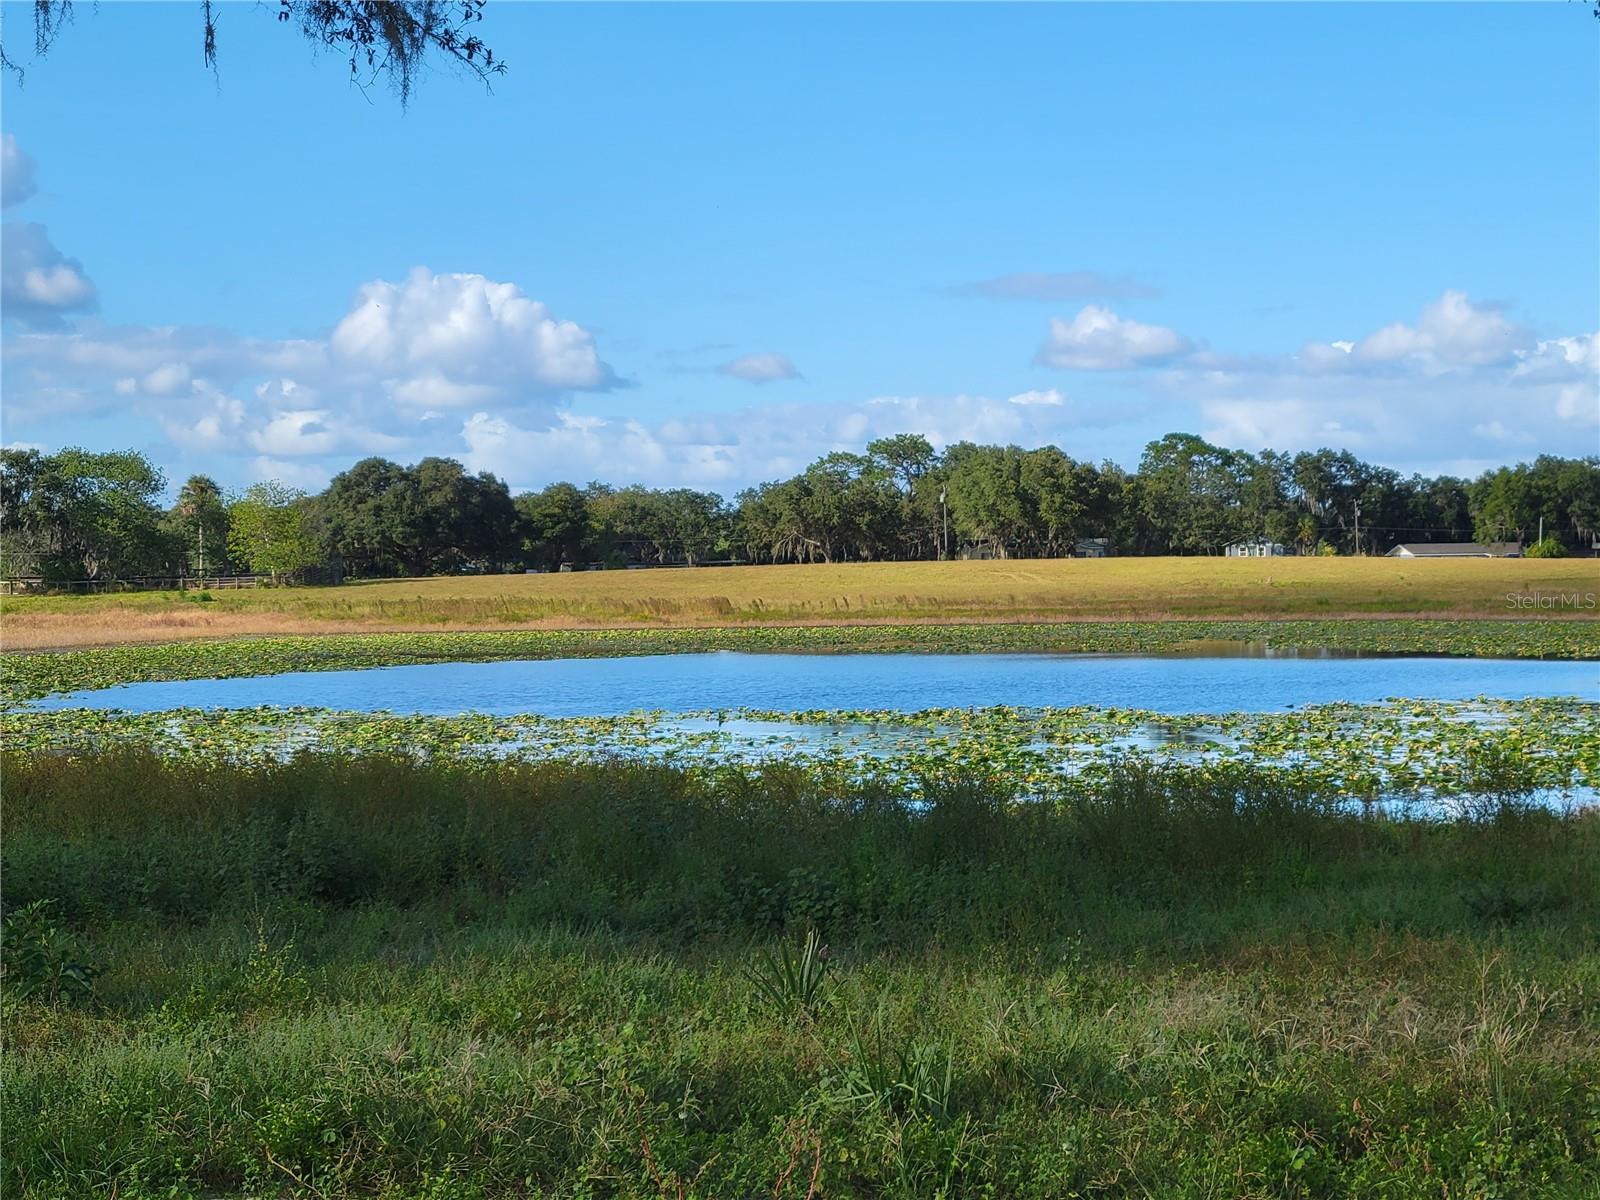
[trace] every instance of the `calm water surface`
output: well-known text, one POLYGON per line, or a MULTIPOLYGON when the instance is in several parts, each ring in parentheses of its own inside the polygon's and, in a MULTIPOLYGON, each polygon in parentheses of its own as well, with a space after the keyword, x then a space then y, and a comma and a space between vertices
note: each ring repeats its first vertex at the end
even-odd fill
POLYGON ((941 707, 1096 705, 1173 713, 1265 712, 1339 701, 1372 702, 1390 698, 1437 699, 1571 697, 1600 702, 1600 663, 1538 660, 1340 656, 1331 654, 1184 655, 1006 654, 756 654, 722 652, 705 654, 437 664, 226 679, 134 684, 55 696, 38 702, 37 708, 114 708, 142 712, 182 707, 239 708, 267 705, 441 715, 468 713, 603 716, 646 710, 687 713, 726 708, 785 710, 882 709, 909 712, 941 707))

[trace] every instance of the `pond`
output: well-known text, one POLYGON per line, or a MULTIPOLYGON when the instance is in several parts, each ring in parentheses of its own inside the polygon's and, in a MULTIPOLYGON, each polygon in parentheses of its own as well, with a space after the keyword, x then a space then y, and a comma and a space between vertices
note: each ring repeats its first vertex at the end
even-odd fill
POLYGON ((424 715, 533 714, 553 717, 608 716, 640 711, 700 713, 722 709, 919 711, 936 708, 1096 706, 1139 709, 1168 714, 1268 712, 1339 702, 1364 703, 1399 697, 1422 700, 1510 699, 1558 696, 1600 701, 1600 662, 1586 661, 1256 653, 1244 656, 1236 648, 1225 652, 1154 655, 1090 654, 701 654, 434 664, 237 678, 142 683, 59 695, 35 702, 36 709, 90 708, 148 712, 179 708, 238 709, 264 705, 424 715))

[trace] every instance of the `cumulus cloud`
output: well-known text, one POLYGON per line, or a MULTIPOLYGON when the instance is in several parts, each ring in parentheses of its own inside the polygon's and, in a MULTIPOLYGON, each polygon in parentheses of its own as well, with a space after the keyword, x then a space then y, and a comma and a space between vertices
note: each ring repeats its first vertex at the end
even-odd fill
POLYGON ((756 384, 800 378, 800 373, 789 358, 779 353, 764 352, 748 354, 719 365, 717 371, 721 374, 756 384))
POLYGON ((1086 270, 1064 272, 1022 272, 971 282, 949 289, 952 294, 990 299, 1063 302, 1096 299, 1107 300, 1154 298, 1160 294, 1158 290, 1130 276, 1113 277, 1086 270))
POLYGON ((1056 317, 1051 319, 1048 337, 1036 355, 1036 363, 1063 369, 1116 370, 1169 362, 1193 349, 1190 341, 1169 328, 1145 324, 1119 316, 1108 308, 1088 304, 1069 322, 1056 317))
POLYGON ((555 318, 545 304, 528 297, 515 284, 493 281, 476 274, 436 274, 418 267, 400 284, 380 280, 363 285, 350 312, 336 326, 328 342, 331 353, 345 364, 389 380, 429 379, 442 391, 451 386, 500 388, 532 385, 548 390, 605 388, 614 380, 601 360, 591 333, 574 322, 555 318))
POLYGON ((250 445, 263 453, 276 456, 317 456, 331 453, 338 444, 338 437, 327 423, 330 413, 324 409, 278 411, 262 428, 252 432, 249 437, 250 445))
POLYGON ((1447 289, 1438 300, 1425 305, 1415 323, 1393 322, 1357 340, 1340 340, 1306 345, 1300 358, 1311 368, 1336 370, 1400 368, 1444 371, 1506 363, 1527 354, 1535 345, 1531 332, 1509 321, 1499 306, 1473 302, 1465 292, 1447 289))
POLYGON ((1582 334, 1542 339, 1510 320, 1500 307, 1473 302, 1465 293, 1451 290, 1425 306, 1415 323, 1394 322, 1362 337, 1307 344, 1297 354, 1235 357, 1196 354, 1143 378, 1143 385, 1173 403, 1197 407, 1204 436, 1227 445, 1293 450, 1336 445, 1393 465, 1424 471, 1448 470, 1452 464, 1502 460, 1507 452, 1546 446, 1562 453, 1584 452, 1589 446, 1573 446, 1574 427, 1590 439, 1600 417, 1600 335, 1582 334))
POLYGON ((1537 380, 1572 380, 1600 374, 1600 334, 1563 337, 1538 341, 1532 349, 1518 354, 1514 373, 1521 378, 1537 380))
POLYGON ((0 136, 0 208, 9 208, 30 199, 37 192, 34 163, 31 157, 22 151, 13 134, 6 133, 0 136))
POLYGON ((245 422, 245 406, 239 399, 219 394, 212 397, 210 406, 190 415, 186 419, 166 418, 162 419, 162 427, 168 439, 181 449, 190 453, 209 454, 224 452, 234 445, 245 422))
POLYGON ((254 339, 197 327, 113 327, 86 320, 73 329, 36 329, 6 338, 7 418, 22 424, 49 419, 67 407, 82 414, 147 412, 177 446, 195 452, 261 455, 277 462, 361 453, 431 451, 443 413, 490 408, 549 417, 577 390, 603 390, 615 382, 588 329, 553 314, 514 285, 465 274, 435 275, 419 269, 398 284, 377 280, 360 288, 351 307, 325 339, 254 339))
POLYGON ((51 242, 43 225, 29 222, 6 222, 0 229, 0 305, 7 320, 32 329, 63 329, 67 316, 92 310, 97 304, 97 291, 78 261, 64 256, 51 242))

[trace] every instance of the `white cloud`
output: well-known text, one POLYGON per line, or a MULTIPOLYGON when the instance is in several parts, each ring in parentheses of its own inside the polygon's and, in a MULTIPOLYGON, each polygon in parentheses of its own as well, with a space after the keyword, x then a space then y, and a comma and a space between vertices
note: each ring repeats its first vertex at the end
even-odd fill
POLYGON ((9 208, 30 199, 37 191, 33 159, 22 151, 13 134, 5 133, 0 136, 0 208, 9 208))
POLYGON ((1509 427, 1498 418, 1472 426, 1472 432, 1477 436, 1496 442, 1529 444, 1534 440, 1529 434, 1509 427))
POLYGON ((782 354, 767 352, 744 355, 717 367, 719 373, 749 382, 758 384, 799 378, 800 374, 792 361, 782 354))
POLYGON ((309 493, 315 493, 325 488, 335 471, 327 466, 307 462, 276 459, 263 455, 250 460, 249 477, 253 480, 274 480, 309 493))
POLYGON ((438 426, 422 427, 442 413, 480 408, 548 417, 562 407, 571 391, 609 388, 614 379, 586 329, 556 317, 513 285, 474 275, 433 275, 419 269, 399 284, 378 281, 365 285, 327 339, 258 340, 198 327, 112 327, 86 320, 73 329, 19 333, 5 339, 7 419, 23 424, 50 420, 64 410, 103 414, 141 412, 157 421, 180 447, 240 455, 258 453, 279 462, 353 452, 433 451, 438 426), (219 405, 218 396, 233 396, 233 405, 219 405))
POLYGON ((1064 272, 1020 272, 960 285, 950 290, 952 294, 992 299, 1038 301, 1071 301, 1095 299, 1137 299, 1158 297, 1158 290, 1130 276, 1113 277, 1087 270, 1064 272))
POLYGON ((326 423, 330 415, 327 409, 288 411, 276 413, 265 426, 249 434, 250 446, 267 455, 299 457, 324 455, 333 451, 338 444, 338 436, 326 423))
POLYGON ((1056 318, 1051 319, 1048 337, 1036 355, 1036 363, 1064 369, 1102 370, 1125 369, 1168 362, 1189 351, 1193 344, 1170 328, 1145 324, 1121 317, 1103 306, 1087 305, 1069 322, 1056 318))
POLYGON ((1526 354, 1535 344, 1530 332, 1510 322, 1498 306, 1473 302, 1464 291, 1446 290, 1439 299, 1424 306, 1415 325, 1395 321, 1355 341, 1339 340, 1324 344, 1312 343, 1302 349, 1301 358, 1310 367, 1331 369, 1396 368, 1444 371, 1506 363, 1526 354))
POLYGON ((390 383, 389 392, 398 403, 423 413, 452 408, 465 408, 490 404, 500 396, 500 389, 493 385, 455 381, 435 370, 423 375, 390 383))
POLYGON ((544 304, 528 297, 514 284, 493 281, 476 274, 435 274, 418 267, 400 285, 379 279, 360 288, 356 304, 334 329, 328 344, 335 358, 385 379, 435 381, 435 386, 532 386, 551 391, 606 387, 612 375, 600 359, 591 334, 573 321, 555 319, 544 304))
POLYGON ((244 404, 236 398, 218 394, 212 398, 210 407, 186 421, 171 419, 163 419, 162 426, 168 438, 179 448, 192 453, 212 454, 225 451, 233 445, 245 420, 244 404))
POLYGON ((668 419, 657 424, 562 413, 544 424, 520 423, 496 413, 476 412, 461 425, 469 469, 493 471, 517 487, 539 487, 559 479, 581 482, 593 478, 715 490, 728 494, 755 482, 792 475, 831 450, 859 451, 871 439, 903 432, 920 432, 937 448, 964 441, 1026 444, 1062 443, 1070 453, 1081 418, 1064 418, 1058 405, 969 395, 933 396, 879 396, 855 405, 772 405, 668 419))
POLYGON ((1293 355, 1226 356, 1198 353, 1141 378, 1141 385, 1173 406, 1197 411, 1203 436, 1228 445, 1293 451, 1329 446, 1347 449, 1381 463, 1427 472, 1450 470, 1464 463, 1504 460, 1509 448, 1547 448, 1557 453, 1593 453, 1592 446, 1573 446, 1573 424, 1586 430, 1600 420, 1600 335, 1583 334, 1539 340, 1494 305, 1477 304, 1460 291, 1447 291, 1423 309, 1415 324, 1393 322, 1364 337, 1309 344, 1293 355))
POLYGON ((1592 385, 1586 387, 1582 385, 1564 385, 1559 391, 1556 402, 1556 413, 1560 420, 1591 425, 1600 425, 1600 389, 1592 385))
POLYGON ((28 222, 5 222, 0 231, 0 306, 6 318, 28 328, 43 329, 63 328, 65 316, 93 309, 97 301, 96 289, 76 260, 65 257, 51 242, 44 225, 28 222))
POLYGON ((1532 349, 1519 354, 1515 370, 1516 376, 1534 379, 1571 379, 1600 375, 1600 333, 1550 339, 1537 342, 1532 349))
POLYGON ((162 364, 148 372, 139 383, 139 390, 146 394, 160 396, 170 396, 188 390, 191 382, 191 373, 188 364, 183 362, 162 364))
POLYGON ((1058 389, 1052 388, 1045 390, 1032 390, 1013 395, 1008 398, 1008 402, 1014 405, 1025 406, 1062 406, 1065 402, 1065 397, 1058 389))

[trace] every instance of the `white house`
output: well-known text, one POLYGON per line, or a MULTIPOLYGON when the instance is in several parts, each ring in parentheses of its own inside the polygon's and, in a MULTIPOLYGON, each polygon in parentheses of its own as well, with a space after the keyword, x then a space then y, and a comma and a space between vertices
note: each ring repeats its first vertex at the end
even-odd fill
POLYGON ((1224 553, 1230 557, 1265 557, 1286 556, 1291 552, 1281 543, 1269 541, 1264 538, 1257 538, 1234 541, 1226 545, 1224 553))

